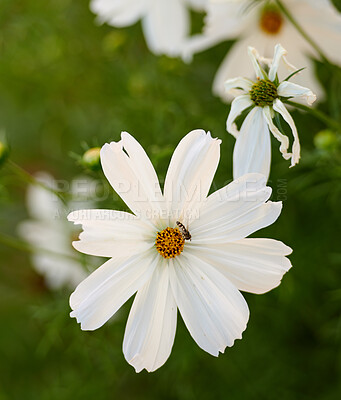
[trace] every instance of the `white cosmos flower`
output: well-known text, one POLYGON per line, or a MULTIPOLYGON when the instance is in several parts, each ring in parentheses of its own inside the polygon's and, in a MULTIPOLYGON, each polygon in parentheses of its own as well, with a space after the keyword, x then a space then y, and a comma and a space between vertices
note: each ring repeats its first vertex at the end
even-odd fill
MULTIPOLYGON (((69 205, 69 209, 65 211, 65 207, 58 196, 37 185, 32 185, 28 188, 26 201, 28 212, 31 219, 21 222, 18 227, 19 234, 25 240, 35 249, 32 255, 32 264, 38 273, 44 276, 47 286, 54 290, 67 286, 74 289, 87 275, 81 260, 77 255, 70 245, 70 238, 75 236, 76 232, 75 229, 70 229, 70 225, 66 222, 65 217, 69 211, 77 206, 83 206, 93 204, 93 202, 86 201, 85 196, 83 196, 81 201, 75 201, 69 205)), ((80 178, 72 182, 71 191, 74 195, 76 200, 81 195, 89 194, 89 187, 90 183, 87 178, 80 178)), ((56 183, 52 176, 44 172, 41 172, 36 175, 37 180, 50 188, 57 189, 56 183)))
POLYGON ((182 139, 172 156, 162 193, 157 175, 148 156, 138 142, 126 132, 122 133, 121 141, 104 145, 100 153, 103 170, 109 182, 133 213, 109 210, 84 210, 71 213, 67 219, 83 226, 79 241, 72 243, 76 249, 87 254, 111 257, 78 286, 70 298, 71 316, 76 318, 83 330, 94 330, 106 323, 127 300, 137 292, 128 318, 124 337, 123 350, 126 359, 138 372, 143 369, 154 371, 165 363, 171 352, 176 329, 178 309, 192 337, 202 349, 215 356, 241 338, 249 317, 248 307, 239 290, 255 293, 264 293, 279 285, 283 275, 292 266, 286 257, 292 250, 280 242, 269 239, 244 239, 250 234, 273 223, 281 213, 281 202, 268 202, 271 191, 262 175, 250 174, 207 196, 220 158, 220 141, 201 130, 191 132, 182 139), (184 225, 189 233, 178 227, 177 221, 184 225))
POLYGON ((147 44, 150 50, 156 54, 165 54, 169 56, 176 56, 180 54, 180 49, 184 40, 189 33, 190 29, 190 17, 189 8, 193 8, 201 11, 208 0, 92 0, 90 4, 91 9, 98 17, 98 21, 117 27, 122 27, 131 25, 141 19, 144 33, 147 44))
MULTIPOLYGON (((281 43, 290 53, 292 62, 303 67, 308 67, 304 74, 299 74, 297 82, 302 85, 309 87, 321 98, 322 90, 315 76, 310 57, 320 58, 315 50, 306 42, 278 8, 273 0, 267 1, 239 0, 210 0, 207 6, 207 13, 203 34, 194 36, 188 40, 184 47, 183 52, 185 59, 190 60, 193 54, 206 49, 222 41, 239 39, 233 46, 225 58, 216 74, 213 86, 213 92, 224 99, 228 98, 224 89, 224 81, 231 76, 246 76, 248 65, 245 49, 248 45, 256 48, 266 57, 271 57, 272 50, 276 43, 281 43)), ((307 32, 333 62, 341 63, 340 45, 341 41, 341 15, 335 8, 330 0, 283 0, 284 5, 288 8, 301 27, 307 32)))
POLYGON ((278 43, 274 51, 274 56, 272 60, 260 57, 256 49, 249 47, 248 52, 258 80, 254 81, 244 78, 238 78, 230 79, 225 82, 225 90, 234 93, 240 94, 233 100, 226 124, 227 131, 237 137, 233 155, 233 173, 234 179, 238 178, 249 172, 257 172, 269 177, 271 160, 271 154, 270 131, 280 143, 280 151, 285 159, 291 159, 291 166, 297 165, 300 158, 300 146, 298 134, 294 121, 281 100, 285 98, 289 99, 294 98, 304 100, 310 105, 316 100, 315 94, 309 89, 285 80, 279 84, 277 72, 281 61, 291 71, 297 70, 286 59, 287 51, 278 43), (291 154, 288 152, 289 140, 278 128, 273 121, 275 113, 279 113, 290 127, 294 138, 291 154), (249 107, 253 107, 244 120, 239 132, 234 122, 237 117, 249 107), (261 66, 264 62, 269 68, 268 75, 261 66))

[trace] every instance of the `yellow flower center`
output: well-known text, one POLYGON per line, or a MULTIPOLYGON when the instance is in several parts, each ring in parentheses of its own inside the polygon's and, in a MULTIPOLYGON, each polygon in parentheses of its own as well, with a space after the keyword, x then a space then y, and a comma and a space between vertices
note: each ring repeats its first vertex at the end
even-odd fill
POLYGON ((157 251, 166 259, 174 258, 179 255, 180 255, 184 248, 185 241, 182 234, 179 229, 167 227, 167 228, 157 233, 155 243, 157 251))
POLYGON ((277 89, 274 83, 268 80, 261 79, 257 81, 252 87, 250 91, 250 97, 254 104, 258 107, 272 106, 275 99, 278 98, 277 89))
POLYGON ((282 16, 279 10, 275 7, 267 6, 262 10, 260 18, 260 27, 262 31, 270 35, 275 35, 279 33, 282 27, 284 21, 282 16))

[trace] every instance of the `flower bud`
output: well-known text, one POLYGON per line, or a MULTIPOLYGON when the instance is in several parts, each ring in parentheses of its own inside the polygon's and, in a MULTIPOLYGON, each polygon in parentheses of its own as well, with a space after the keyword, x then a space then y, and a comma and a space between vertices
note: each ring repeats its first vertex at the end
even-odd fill
POLYGON ((85 152, 81 160, 81 164, 86 168, 91 169, 89 170, 95 171, 99 170, 101 168, 100 159, 100 152, 101 148, 99 147, 94 147, 96 148, 91 148, 85 152))

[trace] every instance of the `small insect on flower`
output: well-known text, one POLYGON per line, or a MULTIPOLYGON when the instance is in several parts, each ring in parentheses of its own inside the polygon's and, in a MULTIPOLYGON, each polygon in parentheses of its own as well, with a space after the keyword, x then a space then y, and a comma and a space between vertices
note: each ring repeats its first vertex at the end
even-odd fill
POLYGON ((208 195, 219 162, 221 141, 202 130, 194 130, 182 139, 172 156, 162 192, 156 172, 148 156, 137 140, 126 132, 122 133, 120 141, 106 144, 102 147, 100 156, 104 173, 111 184, 132 212, 98 209, 74 211, 67 217, 70 221, 83 226, 83 231, 73 245, 79 252, 111 258, 79 284, 70 298, 71 316, 77 319, 83 330, 95 330, 103 325, 136 293, 128 318, 123 341, 123 352, 127 361, 139 372, 144 369, 151 372, 162 366, 171 354, 177 325, 178 311, 193 338, 202 349, 215 356, 221 353, 237 339, 241 339, 249 318, 249 310, 240 290, 259 294, 267 292, 280 284, 282 277, 292 266, 286 257, 292 250, 277 240, 246 237, 258 230, 272 224, 280 215, 282 203, 269 201, 272 189, 266 186, 265 176, 258 174, 249 174, 208 195), (188 193, 195 193, 199 187, 198 196, 188 196, 188 193), (129 183, 130 191, 122 182, 129 183))
POLYGON ((190 233, 182 223, 178 221, 176 221, 176 225, 177 225, 181 233, 184 240, 191 240, 191 235, 190 233))

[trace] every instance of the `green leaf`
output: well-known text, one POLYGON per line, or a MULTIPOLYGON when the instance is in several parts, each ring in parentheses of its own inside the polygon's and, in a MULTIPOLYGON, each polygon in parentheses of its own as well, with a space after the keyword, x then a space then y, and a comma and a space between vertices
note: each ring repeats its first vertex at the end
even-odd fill
POLYGON ((289 81, 289 79, 290 79, 297 74, 303 70, 307 68, 306 67, 302 67, 304 68, 301 68, 296 71, 295 71, 286 78, 285 77, 284 81, 289 81))

